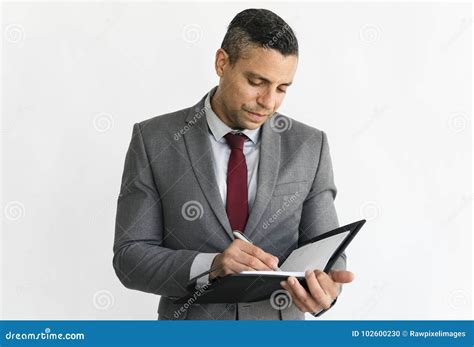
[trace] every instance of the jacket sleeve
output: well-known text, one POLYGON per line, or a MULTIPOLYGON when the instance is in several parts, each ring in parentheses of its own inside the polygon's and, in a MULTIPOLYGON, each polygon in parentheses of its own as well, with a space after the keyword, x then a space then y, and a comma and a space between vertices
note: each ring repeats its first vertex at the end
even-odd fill
POLYGON ((139 124, 134 124, 132 138, 126 156, 120 192, 118 199, 115 231, 113 266, 117 276, 124 286, 128 288, 169 297, 179 297, 188 293, 186 286, 189 280, 191 264, 198 253, 197 251, 182 249, 170 249, 163 246, 163 237, 164 231, 161 200, 160 195, 156 187, 150 164, 154 160, 148 157, 139 124))
MULTIPOLYGON (((321 132, 321 142, 318 167, 316 173, 311 189, 303 204, 302 215, 299 228, 299 242, 300 244, 312 238, 339 227, 339 224, 334 203, 337 191, 334 181, 333 170, 326 133, 321 132)), ((332 269, 346 270, 346 254, 343 252, 334 265, 332 269)), ((339 294, 342 292, 342 285, 341 290, 339 294)))

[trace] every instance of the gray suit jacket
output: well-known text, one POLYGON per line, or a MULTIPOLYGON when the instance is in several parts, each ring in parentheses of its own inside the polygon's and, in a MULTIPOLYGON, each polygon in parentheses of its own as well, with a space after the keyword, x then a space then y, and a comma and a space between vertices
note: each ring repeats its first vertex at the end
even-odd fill
MULTIPOLYGON (((199 252, 210 253, 222 252, 234 238, 216 182, 212 164, 213 156, 209 140, 204 107, 205 96, 195 106, 149 119, 134 125, 131 142, 126 156, 117 210, 113 264, 116 274, 125 287, 161 296, 158 309, 159 319, 304 319, 304 315, 294 304, 282 310, 274 309, 269 300, 253 303, 225 304, 193 304, 183 313, 179 304, 174 304, 173 300, 188 293, 186 286, 190 278, 190 266, 199 252)), ((244 232, 260 248, 278 257, 281 264, 298 245, 307 240, 339 226, 334 205, 336 190, 326 135, 321 131, 277 113, 262 127, 257 194, 244 232)), ((346 258, 344 253, 333 268, 346 269, 346 258)))

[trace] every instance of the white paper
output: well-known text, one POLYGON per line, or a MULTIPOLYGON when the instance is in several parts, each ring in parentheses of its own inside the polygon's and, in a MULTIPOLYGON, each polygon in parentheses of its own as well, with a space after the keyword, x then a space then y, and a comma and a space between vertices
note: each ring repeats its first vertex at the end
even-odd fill
POLYGON ((304 277, 304 272, 307 270, 313 270, 318 269, 323 271, 329 260, 333 254, 350 232, 350 230, 349 230, 304 246, 294 250, 280 267, 281 271, 244 271, 240 274, 265 275, 280 275, 283 277, 293 276, 298 277, 304 277))
POLYGON ((273 275, 285 277, 285 278, 290 276, 299 277, 304 277, 306 273, 302 272, 298 272, 280 271, 243 271, 239 273, 241 274, 258 275, 273 275))
POLYGON ((293 251, 280 268, 283 271, 296 271, 303 272, 307 270, 311 270, 318 269, 323 271, 329 260, 333 254, 350 232, 349 229, 348 231, 340 233, 316 242, 308 244, 293 251))

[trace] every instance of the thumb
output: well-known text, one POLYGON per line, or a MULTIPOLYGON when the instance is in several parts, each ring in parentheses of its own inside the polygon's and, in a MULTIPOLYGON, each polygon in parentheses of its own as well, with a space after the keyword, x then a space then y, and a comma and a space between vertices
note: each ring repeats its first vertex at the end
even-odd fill
POLYGON ((353 281, 355 276, 352 272, 344 270, 331 270, 330 273, 330 275, 333 280, 333 281, 341 283, 349 283, 353 281))

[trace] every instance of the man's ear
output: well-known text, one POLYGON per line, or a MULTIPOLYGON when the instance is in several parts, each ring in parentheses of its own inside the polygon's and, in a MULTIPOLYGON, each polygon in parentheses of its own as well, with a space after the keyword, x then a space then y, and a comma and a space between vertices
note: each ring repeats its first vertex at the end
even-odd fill
POLYGON ((215 69, 218 76, 221 77, 223 76, 225 68, 229 63, 229 56, 225 50, 221 48, 220 48, 216 51, 215 62, 215 69))

